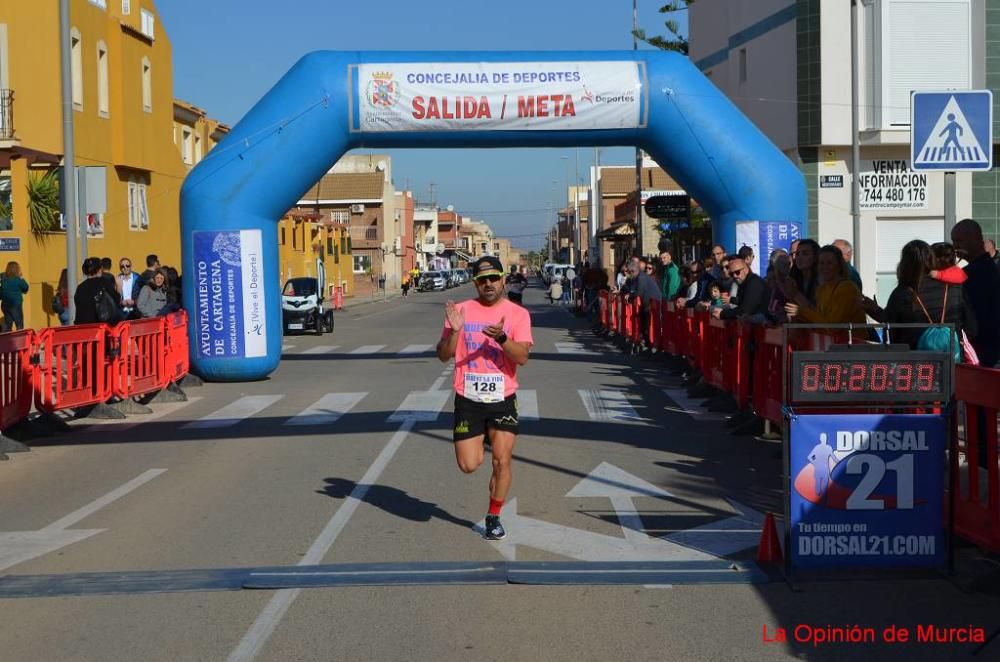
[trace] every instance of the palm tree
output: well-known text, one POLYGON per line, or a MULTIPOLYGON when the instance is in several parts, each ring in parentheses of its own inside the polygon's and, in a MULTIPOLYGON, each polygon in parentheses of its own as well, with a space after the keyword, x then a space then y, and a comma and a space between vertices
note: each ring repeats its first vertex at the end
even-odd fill
POLYGON ((39 176, 29 176, 27 187, 29 216, 32 232, 37 233, 49 232, 58 229, 59 225, 60 201, 60 194, 58 174, 58 170, 52 169, 39 176))
MULTIPOLYGON (((659 36, 647 37, 645 30, 641 29, 634 30, 634 36, 641 41, 660 49, 680 52, 687 55, 689 51, 689 43, 687 37, 681 34, 679 24, 673 18, 668 18, 665 22, 665 27, 670 36, 659 36)), ((696 0, 673 0, 659 8, 658 13, 672 15, 678 12, 686 11, 696 0)))

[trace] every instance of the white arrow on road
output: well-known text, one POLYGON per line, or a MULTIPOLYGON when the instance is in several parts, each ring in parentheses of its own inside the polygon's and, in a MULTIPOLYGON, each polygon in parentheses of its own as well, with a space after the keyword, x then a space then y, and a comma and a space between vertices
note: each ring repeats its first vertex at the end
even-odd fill
MULTIPOLYGON (((725 519, 681 531, 676 531, 662 537, 664 539, 707 552, 716 556, 728 556, 757 545, 764 520, 763 514, 734 500, 726 499, 729 505, 738 513, 725 519)), ((782 535, 779 527, 779 540, 782 535)))
POLYGON ((152 479, 167 471, 166 469, 151 469, 87 505, 37 531, 0 532, 0 571, 59 549, 63 547, 86 539, 106 530, 104 529, 72 529, 68 528, 152 479))
MULTIPOLYGON (((508 535, 503 541, 490 541, 507 560, 516 560, 516 547, 522 545, 582 561, 660 561, 713 560, 717 557, 668 541, 643 535, 643 539, 624 539, 551 523, 520 515, 517 510, 517 498, 510 500, 503 509, 502 520, 508 535)), ((484 529, 484 521, 480 521, 474 529, 481 534, 484 529)))
POLYGON ((643 543, 650 537, 643 533, 643 527, 640 516, 632 501, 636 497, 670 497, 672 494, 607 462, 603 462, 564 496, 569 497, 609 498, 616 513, 625 538, 633 543, 643 543))

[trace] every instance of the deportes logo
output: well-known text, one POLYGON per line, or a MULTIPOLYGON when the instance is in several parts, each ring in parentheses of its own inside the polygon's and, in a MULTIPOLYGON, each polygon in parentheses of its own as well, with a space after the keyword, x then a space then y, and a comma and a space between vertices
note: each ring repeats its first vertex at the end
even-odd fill
POLYGON ((368 83, 367 90, 367 96, 369 104, 374 107, 387 109, 393 107, 399 99, 400 95, 399 83, 393 79, 393 74, 390 72, 376 72, 372 74, 372 80, 368 83))

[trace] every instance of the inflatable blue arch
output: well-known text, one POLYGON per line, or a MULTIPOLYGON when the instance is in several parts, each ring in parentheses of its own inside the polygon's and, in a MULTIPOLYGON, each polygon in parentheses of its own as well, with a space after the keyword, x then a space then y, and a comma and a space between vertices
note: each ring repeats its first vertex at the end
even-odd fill
POLYGON ((800 234, 807 209, 802 174, 685 56, 659 51, 590 52, 321 52, 308 53, 278 82, 188 176, 181 191, 183 300, 190 317, 191 360, 194 372, 213 381, 246 381, 264 378, 277 367, 281 355, 282 333, 276 221, 346 152, 355 148, 639 146, 644 149, 711 214, 715 240, 731 248, 737 244, 737 224, 749 220, 781 222, 800 234))

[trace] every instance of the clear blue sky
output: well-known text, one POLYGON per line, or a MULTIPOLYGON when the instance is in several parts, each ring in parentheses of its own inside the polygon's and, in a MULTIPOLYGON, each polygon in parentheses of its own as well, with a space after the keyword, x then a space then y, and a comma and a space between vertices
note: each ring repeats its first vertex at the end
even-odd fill
MULTIPOLYGON (((316 50, 631 50, 632 0, 465 0, 285 0, 281 2, 234 0, 158 0, 157 7, 174 49, 174 95, 207 110, 210 115, 232 125, 304 54, 316 50)), ((501 150, 392 150, 394 178, 397 189, 408 185, 420 201, 428 199, 430 181, 435 182, 437 201, 468 215, 488 221, 499 236, 514 236, 514 245, 536 249, 555 218, 548 209, 565 203, 567 179, 572 179, 573 149, 505 149, 501 150)), ((639 23, 650 35, 663 34, 663 16, 657 12, 664 0, 638 0, 639 23)), ((602 149, 601 164, 634 164, 634 148, 602 149)), ((580 149, 579 156, 581 178, 593 161, 593 149, 580 149)), ((677 17, 686 31, 686 11, 677 17)))

